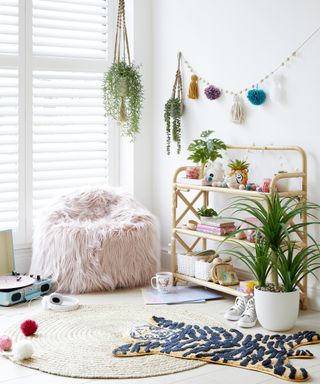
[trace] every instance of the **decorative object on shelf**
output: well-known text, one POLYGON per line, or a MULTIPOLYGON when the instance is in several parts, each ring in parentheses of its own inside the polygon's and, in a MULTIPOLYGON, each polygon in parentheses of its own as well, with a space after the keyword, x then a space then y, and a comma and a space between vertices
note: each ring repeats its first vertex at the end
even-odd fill
POLYGON ((229 220, 225 219, 205 217, 201 217, 201 224, 198 224, 196 230, 202 232, 212 234, 219 236, 224 236, 231 233, 235 231, 236 229, 234 222, 234 221, 229 220))
MULTIPOLYGON (((276 188, 278 192, 287 192, 289 189, 289 179, 287 178, 283 178, 279 180, 278 180, 276 184, 276 188)), ((279 174, 285 174, 289 172, 283 170, 279 170, 277 174, 273 175, 276 176, 279 174)))
POLYGON ((199 179, 200 174, 200 170, 199 166, 188 166, 186 169, 186 178, 189 179, 199 179))
POLYGON ((299 331, 292 335, 285 336, 277 334, 271 335, 265 335, 258 333, 254 335, 245 335, 237 329, 228 330, 222 327, 209 325, 203 326, 188 324, 182 322, 169 320, 163 317, 152 316, 146 324, 133 327, 125 334, 126 344, 117 347, 113 352, 114 357, 131 357, 145 355, 161 354, 168 356, 200 360, 209 363, 227 365, 262 372, 289 381, 305 381, 311 378, 305 368, 295 368, 290 362, 295 358, 314 358, 313 354, 309 351, 296 349, 302 346, 320 342, 320 335, 314 331, 299 331))
POLYGON ((125 0, 119 0, 116 32, 113 63, 104 76, 103 90, 106 115, 111 117, 117 122, 121 129, 121 134, 128 137, 133 142, 139 130, 139 125, 141 116, 143 101, 143 88, 141 80, 140 67, 131 62, 126 24, 125 15, 125 0))
POLYGON ((190 155, 187 160, 191 160, 195 163, 200 163, 200 178, 202 179, 204 176, 204 169, 206 164, 208 160, 214 161, 219 158, 222 158, 221 151, 226 149, 225 143, 219 139, 215 138, 209 138, 215 131, 208 130, 202 132, 199 139, 195 139, 188 147, 188 151, 192 153, 190 155))
POLYGON ((10 337, 5 335, 1 335, 0 338, 0 352, 4 351, 8 351, 11 350, 12 345, 12 341, 10 337))
POLYGON ((244 160, 242 160, 236 159, 229 162, 228 166, 231 170, 228 175, 229 177, 234 175, 237 183, 239 185, 243 184, 245 187, 248 181, 248 168, 250 164, 244 160))
POLYGON ((177 262, 178 272, 187 276, 194 277, 195 277, 195 265, 196 261, 204 260, 205 261, 211 263, 214 259, 218 257, 218 255, 215 250, 209 249, 211 250, 207 250, 199 252, 190 252, 186 254, 178 254, 177 257, 177 262))
POLYGON ((224 170, 223 165, 221 162, 208 160, 205 166, 204 173, 204 180, 206 181, 207 185, 212 185, 213 182, 223 182, 224 180, 224 170))
POLYGON ((171 98, 167 100, 164 109, 164 118, 166 126, 166 135, 167 153, 169 156, 170 152, 171 136, 173 141, 177 143, 177 154, 180 154, 181 146, 181 117, 183 114, 184 107, 183 102, 183 89, 181 71, 181 54, 179 51, 178 56, 178 65, 175 77, 171 98))
POLYGON ((250 281, 240 281, 239 283, 239 290, 244 292, 248 294, 249 295, 253 295, 254 291, 254 287, 257 285, 257 281, 253 280, 248 280, 250 281))
POLYGON ((220 89, 219 89, 213 85, 210 85, 206 88, 205 88, 204 92, 206 96, 209 100, 214 100, 218 99, 221 95, 221 93, 220 89))
POLYGON ((247 96, 247 97, 251 104, 256 105, 260 105, 264 103, 266 99, 266 94, 264 90, 256 88, 257 89, 252 89, 248 91, 247 96))
MULTIPOLYGON (((246 199, 240 198, 227 208, 240 212, 249 213, 255 220, 239 220, 247 224, 249 229, 260 235, 256 238, 254 254, 248 247, 242 246, 241 250, 228 250, 223 252, 236 256, 243 261, 254 275, 259 284, 255 288, 256 308, 258 319, 264 328, 274 331, 285 331, 292 328, 297 320, 299 308, 299 287, 307 275, 313 273, 320 268, 320 257, 319 250, 320 244, 312 237, 307 235, 306 228, 312 225, 320 225, 319 219, 315 216, 320 210, 320 205, 293 197, 280 198, 277 192, 270 196, 264 196, 265 203, 252 199, 246 199), (271 271, 273 283, 267 283, 267 277, 271 271), (294 236, 298 236, 302 244, 296 241, 294 236), (300 221, 299 217, 305 217, 305 221, 300 221)), ((238 231, 245 231, 241 227, 238 231)))
POLYGON ((245 187, 246 190, 251 191, 256 191, 257 189, 257 185, 254 183, 247 183, 245 187))
POLYGON ((198 77, 198 76, 194 74, 192 74, 191 77, 191 81, 189 86, 188 97, 191 99, 198 99, 199 97, 198 77))
POLYGON ((197 221, 193 220, 189 220, 186 226, 188 229, 192 230, 196 230, 198 223, 197 221))
POLYGON ((214 283, 226 286, 230 286, 239 284, 239 281, 235 270, 233 265, 231 263, 231 258, 223 260, 220 261, 216 259, 214 261, 214 265, 212 269, 211 278, 214 283))
POLYGON ((263 178, 262 185, 262 192, 267 193, 271 192, 270 191, 270 185, 272 180, 269 178, 265 178, 264 180, 263 178))
POLYGON ((232 106, 230 115, 231 119, 232 122, 238 124, 243 124, 245 121, 245 110, 242 102, 242 98, 238 95, 234 95, 233 104, 232 106))

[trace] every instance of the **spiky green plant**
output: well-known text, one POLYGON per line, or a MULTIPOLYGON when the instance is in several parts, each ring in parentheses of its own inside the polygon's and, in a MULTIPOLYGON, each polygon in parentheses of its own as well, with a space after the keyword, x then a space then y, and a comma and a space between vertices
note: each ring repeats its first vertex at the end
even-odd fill
POLYGON ((231 160, 228 165, 229 168, 233 170, 243 170, 248 169, 248 168, 250 164, 244 160, 234 159, 236 160, 231 160))
POLYGON ((305 276, 309 274, 314 274, 316 270, 320 269, 320 252, 319 245, 315 242, 308 246, 299 250, 296 250, 293 243, 289 239, 288 241, 286 247, 280 247, 277 251, 277 260, 272 262, 273 267, 276 271, 283 285, 286 292, 290 292, 295 291, 298 285, 305 276))
POLYGON ((254 253, 248 246, 240 245, 243 250, 230 249, 232 250, 225 250, 222 252, 236 257, 242 261, 249 269, 252 273, 257 281, 259 287, 265 287, 267 279, 272 267, 272 261, 270 245, 262 238, 258 236, 258 238, 255 244, 254 253))
POLYGON ((226 149, 226 145, 222 140, 215 138, 209 138, 215 131, 208 130, 202 132, 199 139, 194 140, 188 147, 188 151, 192 154, 187 158, 197 164, 201 162, 201 177, 203 177, 204 169, 205 165, 208 160, 214 161, 218 158, 222 158, 221 151, 226 149))
MULTIPOLYGON (((240 229, 236 231, 237 233, 246 230, 253 230, 259 232, 269 245, 273 253, 273 276, 276 286, 278 286, 276 268, 279 250, 293 235, 297 234, 304 235, 304 231, 309 225, 320 224, 319 219, 315 216, 314 211, 318 211, 320 207, 319 205, 311 202, 299 200, 297 197, 290 197, 280 198, 278 193, 264 196, 266 206, 261 202, 257 200, 248 198, 237 198, 225 209, 230 209, 234 211, 234 215, 241 213, 245 213, 249 216, 254 217, 260 222, 257 226, 251 222, 241 219, 237 219, 245 223, 249 226, 245 229, 240 229), (294 223, 294 219, 305 216, 308 220, 294 223)), ((314 240, 310 235, 306 233, 310 239, 314 244, 314 240)))
POLYGON ((121 133, 123 136, 127 136, 133 141, 134 141, 136 134, 139 133, 139 126, 142 110, 144 94, 139 67, 134 64, 129 64, 124 61, 120 61, 112 64, 104 76, 103 89, 104 103, 106 115, 113 118, 121 128, 121 133), (126 96, 122 97, 120 89, 124 81, 125 81, 127 92, 126 96), (126 119, 119 119, 121 107, 123 107, 126 115, 126 119))

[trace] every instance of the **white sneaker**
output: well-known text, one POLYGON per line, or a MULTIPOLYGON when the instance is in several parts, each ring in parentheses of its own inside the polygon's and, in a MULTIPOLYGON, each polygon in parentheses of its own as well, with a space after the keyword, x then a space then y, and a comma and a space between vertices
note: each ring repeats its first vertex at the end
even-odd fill
POLYGON ((233 306, 225 312, 224 317, 224 318, 228 320, 235 321, 239 320, 241 316, 244 312, 246 308, 247 303, 250 297, 248 296, 244 296, 246 297, 237 297, 233 306))
POLYGON ((255 305, 254 298, 250 298, 247 303, 245 310, 241 316, 237 323, 238 326, 246 328, 250 328, 255 326, 257 321, 257 317, 255 309, 255 305))

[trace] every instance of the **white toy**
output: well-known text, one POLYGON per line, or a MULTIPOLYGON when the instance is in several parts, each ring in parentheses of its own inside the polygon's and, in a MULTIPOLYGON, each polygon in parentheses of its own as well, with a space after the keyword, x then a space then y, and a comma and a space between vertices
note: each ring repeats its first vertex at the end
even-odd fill
POLYGON ((239 185, 240 185, 238 182, 235 174, 231 174, 233 175, 228 175, 226 176, 224 181, 225 181, 228 187, 228 188, 239 189, 239 185))
POLYGON ((206 164, 205 166, 204 173, 204 178, 206 182, 209 186, 210 185, 214 182, 223 182, 224 180, 224 171, 222 163, 218 161, 213 162, 209 160, 206 164))

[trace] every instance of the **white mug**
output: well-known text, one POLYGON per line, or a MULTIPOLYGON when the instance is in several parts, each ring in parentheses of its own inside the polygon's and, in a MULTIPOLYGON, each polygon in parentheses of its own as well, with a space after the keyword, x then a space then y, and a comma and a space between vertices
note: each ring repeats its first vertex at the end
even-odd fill
POLYGON ((173 286, 173 274, 170 272, 160 272, 151 278, 151 286, 155 289, 157 289, 159 293, 169 293, 171 290, 173 286))

